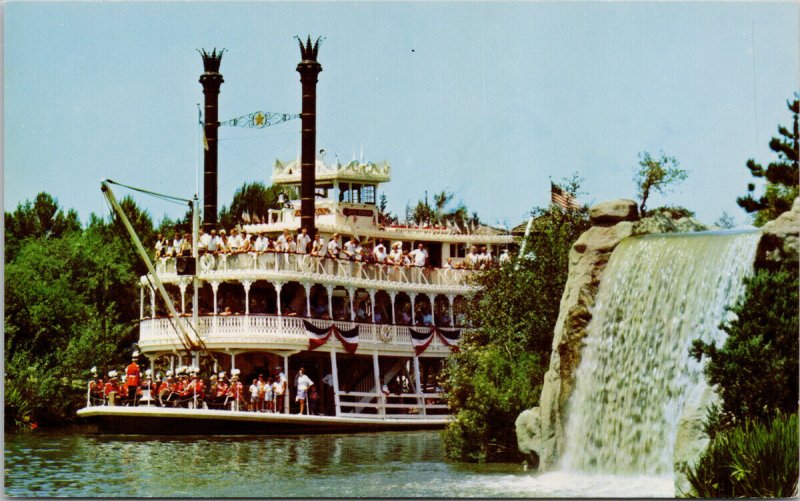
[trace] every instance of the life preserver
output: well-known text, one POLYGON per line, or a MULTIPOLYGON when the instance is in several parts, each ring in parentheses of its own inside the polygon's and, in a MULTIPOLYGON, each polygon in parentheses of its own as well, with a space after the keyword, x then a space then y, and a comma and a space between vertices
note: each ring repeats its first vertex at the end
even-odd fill
POLYGON ((378 331, 378 335, 381 341, 385 343, 390 343, 392 340, 392 331, 390 325, 381 325, 378 331))

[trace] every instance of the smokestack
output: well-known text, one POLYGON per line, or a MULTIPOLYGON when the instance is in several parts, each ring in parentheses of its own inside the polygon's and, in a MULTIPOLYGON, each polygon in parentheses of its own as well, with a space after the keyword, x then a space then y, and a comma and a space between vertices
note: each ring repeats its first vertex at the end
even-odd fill
POLYGON ((321 38, 317 38, 313 46, 309 35, 305 46, 300 38, 296 37, 299 43, 301 52, 301 61, 297 67, 302 85, 302 110, 301 114, 302 124, 301 149, 301 228, 306 228, 309 236, 315 235, 315 185, 316 91, 317 77, 322 68, 317 59, 321 38))
POLYGON ((224 49, 217 53, 215 48, 210 54, 204 50, 199 51, 202 57, 204 66, 204 73, 200 76, 199 81, 202 85, 205 98, 204 127, 204 198, 203 225, 207 232, 216 226, 217 222, 218 153, 218 98, 221 84, 225 81, 219 72, 219 68, 224 49))

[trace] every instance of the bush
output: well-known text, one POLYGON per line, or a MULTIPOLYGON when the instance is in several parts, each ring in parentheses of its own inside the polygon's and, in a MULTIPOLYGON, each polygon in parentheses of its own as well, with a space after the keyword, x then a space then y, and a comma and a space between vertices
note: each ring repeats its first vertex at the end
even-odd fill
POLYGON ((798 423, 797 414, 776 416, 773 420, 765 424, 749 420, 714 437, 694 468, 686 467, 684 471, 693 489, 689 495, 699 497, 791 497, 797 495, 799 469, 798 460, 798 423))
POLYGON ((563 211, 556 206, 534 211, 533 233, 526 243, 526 257, 513 256, 509 264, 482 273, 477 281, 484 289, 471 301, 467 319, 477 328, 463 334, 459 352, 449 357, 443 375, 443 384, 454 419, 443 433, 445 452, 449 458, 462 461, 518 461, 524 458, 517 445, 514 422, 520 413, 538 402, 544 375, 548 367, 553 332, 568 271, 568 255, 572 244, 588 226, 588 209, 563 211))
POLYGON ((731 310, 737 317, 721 326, 729 335, 722 348, 695 339, 692 353, 698 360, 704 355, 710 358, 704 370, 709 384, 717 385, 722 401, 720 423, 731 423, 742 422, 747 419, 770 420, 776 411, 788 414, 797 412, 798 380, 797 363, 800 356, 798 346, 798 270, 796 264, 777 271, 761 270, 746 280, 746 290, 744 295, 731 310))

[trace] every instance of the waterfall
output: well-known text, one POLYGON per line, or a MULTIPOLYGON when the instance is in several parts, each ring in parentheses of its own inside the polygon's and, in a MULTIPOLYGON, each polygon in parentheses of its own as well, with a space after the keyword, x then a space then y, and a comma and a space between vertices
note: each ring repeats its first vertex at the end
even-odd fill
POLYGON ((672 476, 673 470, 673 452, 678 425, 688 397, 705 383, 701 364, 690 357, 689 350, 694 339, 721 342, 726 334, 718 327, 731 313, 726 310, 743 292, 743 277, 751 273, 760 232, 711 232, 669 235, 651 235, 626 239, 614 250, 601 281, 568 409, 569 415, 565 431, 565 447, 561 465, 565 471, 622 475, 672 476))

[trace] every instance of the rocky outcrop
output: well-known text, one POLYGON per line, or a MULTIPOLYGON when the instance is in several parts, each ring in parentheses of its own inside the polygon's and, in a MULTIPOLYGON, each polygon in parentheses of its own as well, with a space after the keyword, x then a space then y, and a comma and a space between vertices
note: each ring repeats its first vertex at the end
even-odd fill
POLYGON ((575 383, 575 375, 581 360, 581 352, 601 278, 612 252, 621 241, 630 236, 648 233, 662 233, 705 230, 709 228, 690 218, 673 219, 665 214, 656 214, 651 217, 639 220, 637 204, 631 200, 618 200, 598 204, 590 209, 590 219, 593 226, 579 237, 570 250, 568 279, 561 299, 559 315, 555 327, 549 368, 545 376, 539 407, 525 411, 515 420, 519 447, 522 452, 537 456, 540 470, 555 468, 564 446, 564 428, 566 424, 566 408, 575 383))
POLYGON ((762 230, 763 234, 757 251, 756 262, 756 267, 771 267, 782 262, 797 263, 800 258, 800 198, 796 198, 791 209, 765 225, 762 230))

